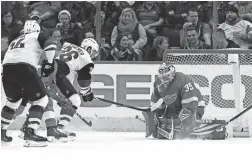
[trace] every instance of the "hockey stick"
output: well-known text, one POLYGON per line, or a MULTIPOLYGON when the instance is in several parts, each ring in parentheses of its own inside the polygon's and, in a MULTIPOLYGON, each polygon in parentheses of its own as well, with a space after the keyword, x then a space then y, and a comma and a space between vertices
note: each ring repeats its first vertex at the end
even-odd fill
POLYGON ((135 118, 144 123, 145 123, 145 120, 141 119, 137 114, 135 117, 135 118))
POLYGON ((63 95, 62 95, 64 99, 64 100, 61 99, 58 94, 60 94, 59 90, 60 91, 56 85, 56 84, 53 83, 49 85, 52 86, 57 92, 57 94, 54 94, 57 96, 54 96, 58 98, 56 99, 55 99, 61 106, 61 103, 66 105, 70 107, 66 107, 69 108, 78 116, 76 117, 79 117, 87 126, 91 127, 92 126, 92 122, 90 120, 89 122, 86 120, 74 109, 71 101, 63 95))
MULTIPOLYGON (((66 108, 70 108, 74 113, 75 111, 75 113, 77 116, 78 117, 87 125, 90 127, 92 126, 92 122, 90 120, 89 122, 82 117, 74 108, 73 110, 73 106, 70 100, 66 98, 64 99, 67 100, 67 104, 66 105, 70 106, 66 108)), ((60 99, 60 98, 57 94, 56 96, 60 99)), ((57 99, 56 101, 60 103, 57 99)))
MULTIPOLYGON (((75 112, 75 113, 84 123, 90 127, 92 126, 92 122, 90 120, 89 122, 82 117, 73 107, 73 105, 71 101, 63 95, 64 100, 62 101, 60 97, 56 94, 57 100, 56 100, 60 105, 60 103, 67 104, 72 111, 75 112)), ((52 87, 56 90, 58 94, 60 94, 60 90, 59 89, 54 81, 56 81, 56 74, 58 69, 57 64, 55 61, 53 66, 55 66, 54 69, 54 71, 46 78, 50 78, 49 76, 53 77, 51 79, 47 79, 51 81, 50 82, 46 82, 52 87)), ((43 69, 41 69, 41 80, 43 76, 43 69)), ((46 63, 44 61, 42 64, 42 67, 45 67, 46 63)))
POLYGON ((142 109, 132 106, 124 104, 123 104, 116 102, 101 98, 97 97, 95 97, 95 99, 105 102, 113 104, 124 107, 130 108, 134 110, 142 111, 146 112, 150 112, 152 110, 150 108, 146 109, 142 109))
POLYGON ((246 109, 241 112, 232 118, 228 121, 227 121, 225 125, 229 125, 228 124, 236 119, 245 113, 252 108, 252 105, 250 106, 246 109))

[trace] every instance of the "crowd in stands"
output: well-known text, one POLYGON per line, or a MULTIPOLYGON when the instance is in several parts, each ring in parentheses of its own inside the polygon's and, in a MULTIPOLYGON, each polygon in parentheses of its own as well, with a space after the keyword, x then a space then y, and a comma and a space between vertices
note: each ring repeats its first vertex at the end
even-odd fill
MULTIPOLYGON (((172 49, 220 49, 231 48, 252 49, 252 2, 248 1, 244 2, 228 1, 218 1, 217 6, 217 13, 218 17, 217 26, 217 32, 213 34, 213 3, 209 1, 131 1, 102 1, 100 14, 101 18, 101 42, 100 56, 95 60, 108 61, 162 61, 164 53, 172 49), (215 43, 216 47, 213 47, 213 35, 215 35, 215 43)), ((58 41, 58 50, 60 50, 63 42, 67 42, 75 44, 79 46, 84 38, 96 38, 96 20, 97 16, 96 7, 96 1, 64 1, 60 2, 52 1, 1 1, 1 14, 2 20, 1 33, 1 48, 2 56, 7 49, 10 42, 22 34, 22 30, 25 20, 30 19, 34 19, 41 25, 42 31, 48 34, 48 38, 54 39, 58 41)))

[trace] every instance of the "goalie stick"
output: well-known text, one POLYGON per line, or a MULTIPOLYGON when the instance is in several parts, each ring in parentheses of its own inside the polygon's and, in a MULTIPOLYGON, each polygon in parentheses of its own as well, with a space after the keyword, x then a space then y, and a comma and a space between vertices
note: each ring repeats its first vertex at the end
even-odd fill
POLYGON ((231 122, 238 118, 252 108, 252 105, 250 106, 246 109, 241 112, 232 118, 230 120, 226 122, 226 126, 227 125, 231 122))

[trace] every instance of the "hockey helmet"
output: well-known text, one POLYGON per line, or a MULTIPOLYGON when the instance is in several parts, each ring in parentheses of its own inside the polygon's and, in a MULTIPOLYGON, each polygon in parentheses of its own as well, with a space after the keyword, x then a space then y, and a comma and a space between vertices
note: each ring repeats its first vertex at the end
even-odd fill
POLYGON ((24 25, 24 34, 35 33, 39 33, 41 30, 40 26, 37 22, 36 20, 27 20, 24 25))
POLYGON ((97 57, 99 53, 99 46, 97 42, 92 38, 87 38, 83 40, 81 44, 81 47, 87 51, 90 55, 91 59, 93 59, 97 57))
POLYGON ((165 62, 161 64, 158 70, 158 75, 162 83, 167 85, 174 79, 176 71, 174 66, 173 65, 168 63, 169 62, 165 62))

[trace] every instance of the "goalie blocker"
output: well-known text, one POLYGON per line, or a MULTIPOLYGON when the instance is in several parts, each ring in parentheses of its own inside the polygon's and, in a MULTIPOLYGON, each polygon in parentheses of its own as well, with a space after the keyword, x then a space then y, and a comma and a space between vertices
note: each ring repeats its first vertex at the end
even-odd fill
POLYGON ((166 62, 159 67, 158 73, 158 77, 154 83, 154 89, 151 96, 151 101, 150 106, 151 112, 143 112, 146 124, 146 137, 152 136, 158 138, 165 138, 169 139, 180 138, 192 138, 215 139, 225 139, 226 135, 225 121, 215 120, 203 121, 201 119, 204 113, 205 103, 200 91, 196 88, 194 83, 189 77, 184 74, 180 72, 176 72, 175 67, 166 62))

